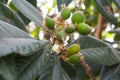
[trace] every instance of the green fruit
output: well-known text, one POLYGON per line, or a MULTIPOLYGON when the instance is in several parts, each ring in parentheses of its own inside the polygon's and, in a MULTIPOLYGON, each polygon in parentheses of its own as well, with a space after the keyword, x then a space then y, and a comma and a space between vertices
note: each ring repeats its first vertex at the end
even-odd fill
POLYGON ((53 30, 55 27, 55 23, 52 18, 48 17, 45 19, 46 26, 50 29, 53 30))
POLYGON ((65 30, 66 33, 70 34, 74 32, 75 30, 74 26, 69 26, 71 27, 66 27, 65 30))
POLYGON ((77 54, 73 54, 75 55, 70 56, 68 60, 70 63, 75 64, 79 63, 80 59, 80 56, 77 54))
POLYGON ((66 20, 67 19, 70 17, 71 13, 70 9, 68 8, 63 8, 61 11, 61 15, 62 19, 66 20))
POLYGON ((67 48, 67 55, 70 56, 76 54, 80 51, 80 46, 77 44, 73 44, 67 48))
POLYGON ((77 29, 80 34, 84 35, 88 35, 90 32, 90 30, 89 25, 88 25, 84 23, 80 23, 80 25, 79 23, 77 29))
POLYGON ((62 40, 62 39, 65 35, 66 34, 62 31, 58 31, 56 37, 58 40, 62 40))
POLYGON ((73 13, 72 18, 73 19, 71 19, 73 24, 78 24, 83 22, 84 20, 84 15, 79 12, 81 11, 77 11, 73 13))

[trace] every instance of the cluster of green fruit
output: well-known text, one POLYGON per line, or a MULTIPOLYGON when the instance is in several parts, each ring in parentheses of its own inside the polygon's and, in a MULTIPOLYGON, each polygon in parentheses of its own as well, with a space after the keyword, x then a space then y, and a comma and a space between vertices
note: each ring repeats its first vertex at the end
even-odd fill
MULTIPOLYGON (((84 16, 80 11, 75 11, 72 15, 71 20, 72 22, 73 23, 68 26, 62 25, 64 28, 64 30, 58 31, 57 32, 56 38, 57 37, 59 40, 65 33, 70 34, 71 34, 76 31, 81 34, 84 35, 88 35, 90 33, 90 29, 89 25, 88 25, 85 23, 83 22, 85 21, 84 16)), ((61 10, 61 12, 60 17, 62 21, 64 21, 68 19, 69 17, 70 19, 71 13, 71 12, 69 8, 65 7, 61 10)), ((55 21, 51 18, 49 17, 48 16, 45 20, 46 25, 48 29, 53 30, 55 29, 55 26, 57 21, 55 21)), ((58 24, 57 26, 59 26, 58 24)))
MULTIPOLYGON (((66 34, 71 34, 76 31, 81 34, 84 35, 88 35, 90 33, 90 29, 89 24, 88 26, 85 22, 84 24, 85 19, 83 14, 79 11, 75 11, 72 15, 71 20, 72 23, 71 24, 66 26, 65 23, 65 22, 69 17, 70 19, 71 13, 71 12, 69 8, 65 7, 63 8, 62 9, 60 15, 60 17, 56 20, 51 19, 53 18, 47 17, 45 18, 45 22, 46 26, 48 29, 53 31, 54 32, 55 30, 56 34, 55 35, 57 40, 62 40, 62 39, 65 35, 66 34), (60 27, 58 26, 62 26, 62 29, 59 30, 58 28, 60 27), (58 20, 60 23, 59 25, 57 22, 58 20)), ((67 58, 66 56, 67 61, 68 61, 73 64, 75 64, 79 62, 80 60, 80 55, 78 53, 80 50, 80 46, 77 44, 72 44, 71 46, 66 49, 67 50, 66 52, 67 58)))

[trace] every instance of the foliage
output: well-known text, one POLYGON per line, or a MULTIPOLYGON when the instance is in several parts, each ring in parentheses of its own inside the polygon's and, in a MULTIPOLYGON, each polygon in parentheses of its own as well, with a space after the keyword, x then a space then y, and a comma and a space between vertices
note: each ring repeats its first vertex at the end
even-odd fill
MULTIPOLYGON (((13 0, 9 3, 8 4, 8 0, 1 0, 0 3, 0 80, 89 80, 89 77, 85 70, 84 66, 80 63, 78 63, 74 65, 68 62, 61 58, 61 53, 58 51, 54 50, 54 43, 46 39, 50 36, 49 34, 45 33, 44 31, 45 27, 43 27, 44 19, 44 12, 42 15, 42 10, 38 10, 36 6, 37 1, 35 0, 13 0), (35 27, 33 31, 28 30, 32 27, 28 25, 31 21, 35 23, 35 27), (43 32, 45 36, 47 34, 47 37, 40 40, 41 34, 39 37, 39 32, 43 32)), ((64 47, 67 47, 74 43, 80 43, 79 45, 81 49, 80 51, 83 55, 85 59, 85 61, 89 66, 95 77, 96 78, 100 78, 97 76, 100 76, 101 80, 119 80, 120 78, 119 76, 120 72, 120 64, 119 66, 120 60, 120 54, 119 45, 120 38, 118 38, 120 33, 120 29, 114 29, 116 30, 112 30, 108 33, 116 34, 114 42, 107 41, 98 39, 94 37, 94 32, 93 35, 79 35, 79 36, 76 40, 71 37, 69 37, 69 40, 72 40, 64 47), (115 43, 119 44, 117 48, 115 48, 112 46, 115 43)), ((119 17, 115 17, 114 14, 120 7, 119 2, 120 4, 120 0, 84 0, 84 2, 80 2, 83 0, 78 0, 78 4, 82 5, 83 3, 86 8, 87 9, 83 9, 82 6, 77 7, 75 4, 74 8, 70 8, 73 13, 77 10, 78 10, 84 13, 86 19, 85 22, 94 28, 97 25, 98 15, 100 12, 106 19, 106 23, 114 24, 116 28, 119 23, 120 22, 116 20, 120 18, 119 17), (111 11, 111 12, 107 11, 106 7, 109 6, 111 11), (94 8, 92 12, 91 6, 94 8), (118 7, 114 7, 115 4, 118 7)), ((58 11, 59 13, 61 9, 61 5, 64 4, 69 7, 69 4, 71 4, 74 2, 71 0, 53 0, 54 2, 53 6, 51 7, 58 7, 58 11)), ((53 18, 55 14, 51 15, 50 14, 51 9, 49 8, 48 12, 46 16, 53 18)), ((44 6, 45 2, 41 2, 44 6)), ((51 34, 52 31, 47 31, 51 34)), ((67 34, 67 36, 70 36, 70 34, 67 34)), ((60 27, 58 30, 59 31, 60 27)))

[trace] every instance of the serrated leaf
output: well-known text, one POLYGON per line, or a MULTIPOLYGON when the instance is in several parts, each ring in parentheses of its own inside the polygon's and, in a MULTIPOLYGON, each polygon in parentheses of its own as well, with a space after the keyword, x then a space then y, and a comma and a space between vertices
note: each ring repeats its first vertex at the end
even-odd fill
POLYGON ((67 6, 72 0, 57 0, 57 5, 59 12, 61 9, 61 5, 64 4, 67 6))
POLYGON ((19 28, 25 31, 27 31, 25 27, 25 25, 21 18, 14 12, 12 11, 2 3, 0 3, 0 20, 2 20, 13 25, 14 25, 19 28))
POLYGON ((119 5, 120 1, 120 0, 112 0, 120 10, 120 3, 119 5))
POLYGON ((107 11, 105 7, 107 7, 112 8, 110 4, 110 1, 108 0, 94 0, 96 5, 96 6, 102 15, 105 16, 106 19, 111 23, 116 24, 117 22, 117 18, 112 14, 107 11))
POLYGON ((6 22, 0 20, 0 38, 26 38, 33 39, 29 34, 20 29, 13 25, 9 24, 6 22))
POLYGON ((43 47, 45 44, 45 42, 32 39, 18 38, 0 38, 0 57, 5 56, 12 53, 18 53, 16 54, 26 55, 24 56, 29 55, 36 53, 37 52, 42 48, 43 48, 43 47))
POLYGON ((45 68, 50 56, 51 46, 53 45, 49 44, 45 46, 44 47, 42 50, 39 50, 41 51, 36 54, 31 56, 27 56, 32 58, 31 59, 27 58, 29 59, 25 58, 26 57, 22 58, 23 60, 23 61, 18 61, 21 59, 19 58, 15 58, 17 59, 15 60, 20 62, 16 62, 19 64, 22 64, 18 67, 20 67, 19 72, 20 70, 19 75, 19 80, 34 80, 40 75, 41 75, 42 70, 45 68), (27 60, 24 64, 24 58, 25 59, 27 59, 27 60))
POLYGON ((37 25, 42 26, 43 17, 41 15, 39 11, 28 2, 25 0, 12 0, 12 2, 19 11, 23 14, 25 15, 23 16, 25 16, 29 19, 37 24, 37 25), (22 7, 21 8, 21 6, 22 6, 22 7))
POLYGON ((17 75, 18 77, 15 65, 14 58, 13 57, 15 56, 10 55, 5 57, 0 58, 0 75, 1 75, 0 79, 3 80, 17 80, 17 75))
POLYGON ((106 65, 112 65, 120 62, 120 57, 119 59, 120 55, 120 52, 117 50, 113 48, 108 44, 94 37, 90 36, 81 36, 83 37, 79 37, 81 38, 77 40, 80 41, 81 51, 85 57, 86 60, 91 61, 97 64, 106 65))

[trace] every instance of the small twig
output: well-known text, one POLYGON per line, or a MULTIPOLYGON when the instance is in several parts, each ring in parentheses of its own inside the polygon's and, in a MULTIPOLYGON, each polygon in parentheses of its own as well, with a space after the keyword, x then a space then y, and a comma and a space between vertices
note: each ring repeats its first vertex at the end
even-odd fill
POLYGON ((86 72, 90 78, 90 80, 96 80, 93 73, 92 73, 91 69, 85 61, 84 58, 83 54, 79 52, 80 60, 81 65, 83 66, 86 71, 86 72))

